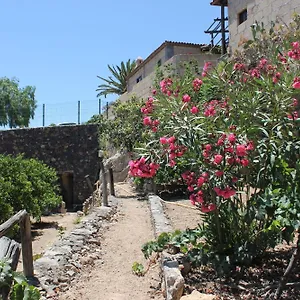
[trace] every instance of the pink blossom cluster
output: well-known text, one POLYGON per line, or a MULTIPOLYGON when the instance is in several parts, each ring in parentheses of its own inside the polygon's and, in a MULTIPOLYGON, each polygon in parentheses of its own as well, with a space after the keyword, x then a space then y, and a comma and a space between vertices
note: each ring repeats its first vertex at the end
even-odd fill
POLYGON ((209 117, 215 116, 218 110, 225 109, 227 108, 227 103, 226 101, 212 100, 211 101, 205 104, 204 105, 204 116, 209 117))
MULTIPOLYGON (((240 138, 233 132, 227 134, 224 133, 217 137, 215 137, 215 142, 203 145, 202 155, 205 163, 209 165, 210 174, 207 172, 202 172, 199 176, 194 172, 187 171, 181 175, 187 185, 188 191, 191 192, 190 199, 193 205, 200 206, 203 212, 209 212, 215 210, 216 208, 215 204, 206 202, 208 202, 205 198, 205 190, 212 185, 213 189, 217 196, 228 199, 236 194, 235 185, 239 179, 233 174, 239 174, 239 167, 247 167, 249 164, 249 158, 248 156, 253 149, 254 151, 254 145, 252 141, 241 142, 240 138), (224 185, 224 181, 228 182, 228 178, 230 183, 224 185), (220 182, 222 187, 219 188, 220 182)), ((235 131, 235 126, 231 126, 230 129, 235 131)))
POLYGON ((295 77, 293 81, 293 83, 292 87, 295 89, 300 89, 300 77, 295 77))
POLYGON ((291 107, 292 105, 292 107, 294 111, 291 112, 291 114, 288 114, 288 118, 292 120, 298 119, 299 117, 299 115, 297 109, 299 106, 299 101, 295 98, 294 98, 291 107))
POLYGON ((129 171, 129 175, 136 177, 151 178, 155 176, 158 169, 159 169, 159 165, 155 163, 152 162, 148 164, 147 162, 146 164, 146 159, 143 157, 141 157, 141 158, 137 160, 133 160, 129 161, 130 170, 129 171))
POLYGON ((160 138, 160 142, 162 145, 166 145, 168 147, 165 149, 165 153, 168 153, 169 163, 170 166, 173 167, 176 165, 176 158, 183 156, 187 149, 185 146, 176 144, 176 138, 173 136, 169 137, 162 137, 160 138))
POLYGON ((149 126, 153 132, 157 132, 158 128, 158 126, 160 123, 158 119, 152 120, 153 119, 149 116, 146 116, 145 118, 144 116, 143 123, 145 126, 149 126))
MULTIPOLYGON (((204 158, 205 162, 215 166, 225 166, 226 164, 232 166, 236 165, 236 166, 240 165, 246 168, 249 164, 249 160, 247 157, 250 151, 254 150, 254 145, 252 141, 249 141, 245 143, 238 143, 236 134, 232 133, 227 134, 223 133, 219 137, 217 141, 214 145, 212 144, 207 144, 203 146, 202 154, 204 158)), ((224 173, 217 171, 215 175, 221 177, 224 173)))
POLYGON ((197 91, 195 92, 199 91, 203 83, 201 79, 197 78, 196 77, 193 81, 193 87, 194 91, 197 91))
POLYGON ((152 97, 148 97, 147 102, 146 100, 145 107, 144 105, 141 109, 142 114, 147 115, 152 113, 153 111, 154 105, 153 107, 154 98, 152 97))
POLYGON ((173 95, 172 94, 172 90, 171 89, 173 82, 174 81, 170 78, 167 78, 165 79, 160 82, 160 86, 162 93, 167 94, 169 96, 173 95))
POLYGON ((204 65, 202 75, 204 77, 206 77, 208 73, 212 66, 212 63, 210 62, 206 62, 204 65))
POLYGON ((291 44, 292 48, 289 52, 288 50, 288 56, 293 59, 296 60, 300 60, 300 43, 298 42, 294 42, 291 44))

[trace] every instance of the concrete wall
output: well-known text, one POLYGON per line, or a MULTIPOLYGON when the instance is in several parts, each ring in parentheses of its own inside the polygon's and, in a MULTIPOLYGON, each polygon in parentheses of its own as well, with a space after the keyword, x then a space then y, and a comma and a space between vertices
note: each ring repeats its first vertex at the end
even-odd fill
POLYGON ((16 155, 22 153, 28 158, 35 158, 56 169, 58 174, 62 176, 60 181, 65 183, 69 180, 69 184, 73 185, 73 203, 70 203, 72 199, 67 200, 68 208, 76 207, 76 205, 80 205, 90 194, 85 178, 88 174, 93 184, 96 179, 98 171, 98 130, 97 125, 78 125, 76 126, 60 126, 36 128, 19 129, 0 131, 0 153, 16 155))
POLYGON ((230 43, 230 51, 234 51, 243 40, 251 39, 252 38, 250 26, 256 21, 265 23, 266 28, 270 27, 271 22, 276 21, 280 24, 287 23, 287 24, 291 21, 293 13, 297 13, 300 14, 300 0, 228 0, 228 13, 229 21, 230 43), (238 16, 242 10, 247 9, 247 20, 239 25, 238 16))

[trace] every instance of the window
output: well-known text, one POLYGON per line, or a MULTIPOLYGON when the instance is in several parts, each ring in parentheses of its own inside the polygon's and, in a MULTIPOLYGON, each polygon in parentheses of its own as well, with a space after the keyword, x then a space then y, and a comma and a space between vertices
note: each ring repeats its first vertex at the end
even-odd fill
POLYGON ((245 9, 238 14, 238 19, 239 25, 246 21, 247 19, 247 9, 245 9))
POLYGON ((136 79, 136 83, 139 83, 142 79, 142 75, 141 75, 136 79))
POLYGON ((161 65, 161 60, 162 59, 158 60, 157 65, 159 68, 161 65))

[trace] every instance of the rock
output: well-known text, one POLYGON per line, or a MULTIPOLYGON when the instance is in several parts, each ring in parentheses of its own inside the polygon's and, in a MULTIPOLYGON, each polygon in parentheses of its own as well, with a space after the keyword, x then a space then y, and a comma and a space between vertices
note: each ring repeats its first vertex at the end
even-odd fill
POLYGON ((74 277, 76 273, 77 272, 75 272, 71 270, 70 270, 66 272, 67 275, 71 277, 74 277))
POLYGON ((81 211, 77 211, 77 216, 79 217, 83 217, 84 215, 85 214, 81 211))
POLYGON ((65 276, 60 276, 58 279, 58 281, 64 283, 64 282, 68 282, 69 280, 69 278, 65 276))
POLYGON ((189 295, 186 295, 180 298, 180 300, 213 300, 217 298, 213 295, 201 293, 195 290, 189 295))
POLYGON ((166 300, 180 300, 181 297, 183 293, 184 285, 184 279, 179 269, 179 265, 177 261, 175 260, 171 260, 173 259, 166 255, 168 254, 163 253, 162 260, 162 268, 164 275, 166 294, 166 300))
POLYGON ((83 265, 93 265, 94 263, 94 261, 92 257, 84 257, 80 258, 80 263, 83 265))

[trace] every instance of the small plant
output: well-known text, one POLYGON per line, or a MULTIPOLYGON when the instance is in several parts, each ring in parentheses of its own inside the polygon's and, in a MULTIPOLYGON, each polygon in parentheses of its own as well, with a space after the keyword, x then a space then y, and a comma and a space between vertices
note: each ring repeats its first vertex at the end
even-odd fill
POLYGON ((74 219, 73 224, 75 225, 80 224, 82 220, 82 217, 78 216, 74 219))
POLYGON ((65 233, 66 229, 67 228, 63 226, 58 226, 57 228, 59 237, 61 240, 63 236, 65 233))
POLYGON ((145 275, 145 271, 144 267, 141 263, 135 262, 134 262, 132 266, 132 271, 135 275, 139 276, 143 276, 145 275))
POLYGON ((42 253, 38 253, 38 254, 33 255, 33 260, 35 261, 41 258, 42 256, 43 258, 43 254, 42 253))
MULTIPOLYGON (((29 285, 25 277, 22 273, 16 272, 12 270, 10 265, 12 260, 2 260, 0 263, 0 290, 7 288, 9 288, 12 283, 13 285, 9 295, 9 299, 14 300, 40 300, 40 295, 38 289, 33 286, 29 285)), ((0 295, 0 299, 2 299, 1 293, 0 295)))

